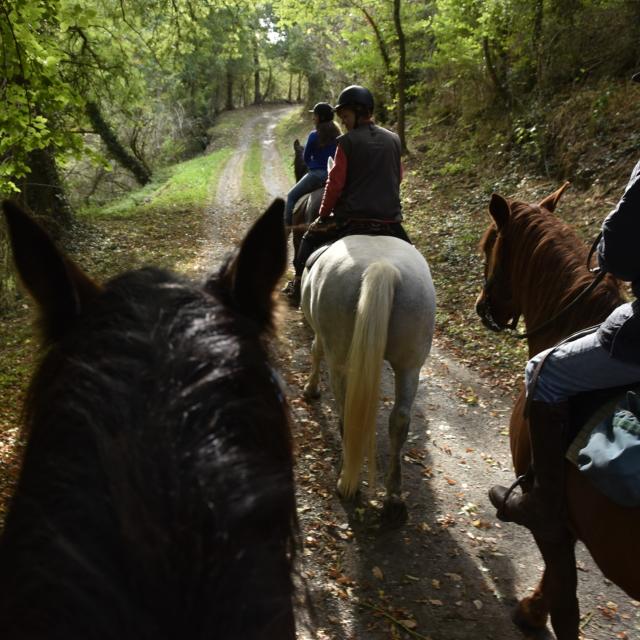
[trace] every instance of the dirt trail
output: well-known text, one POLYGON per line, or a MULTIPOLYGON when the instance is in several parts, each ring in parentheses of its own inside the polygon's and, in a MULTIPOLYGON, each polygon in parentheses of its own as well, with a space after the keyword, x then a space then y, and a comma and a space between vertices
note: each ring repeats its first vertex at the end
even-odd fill
MULTIPOLYGON (((379 527, 380 492, 370 493, 360 508, 346 509, 335 496, 334 487, 340 447, 335 408, 324 377, 322 399, 311 406, 303 401, 301 392, 309 367, 311 334, 300 312, 287 310, 277 351, 294 416, 293 426, 296 445, 299 518, 304 546, 301 557, 301 571, 315 608, 315 636, 321 640, 380 640, 392 638, 429 638, 433 640, 501 640, 525 638, 510 621, 510 607, 539 581, 543 564, 530 535, 519 527, 496 522, 485 493, 492 484, 511 482, 512 471, 506 430, 511 402, 436 345, 423 370, 402 472, 410 519, 404 527, 389 531, 379 527)), ((208 232, 202 265, 216 262, 251 222, 237 208, 242 198, 239 190, 242 161, 254 135, 263 140, 265 188, 271 197, 284 194, 291 183, 283 171, 291 159, 279 159, 273 137, 274 124, 287 112, 280 108, 251 117, 241 132, 238 150, 225 170, 207 218, 208 232)), ((593 640, 640 640, 640 608, 602 576, 582 546, 578 548, 578 562, 584 637, 593 640)), ((386 424, 393 396, 391 371, 385 370, 378 423, 380 484, 387 452, 386 424)), ((301 627, 299 640, 314 636, 301 627)))

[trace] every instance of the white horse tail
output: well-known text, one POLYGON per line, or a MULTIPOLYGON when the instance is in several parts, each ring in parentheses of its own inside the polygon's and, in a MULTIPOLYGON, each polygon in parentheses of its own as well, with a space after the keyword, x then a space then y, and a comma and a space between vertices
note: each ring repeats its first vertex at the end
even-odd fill
POLYGON ((386 346, 389 320, 393 304, 395 286, 401 275, 397 267, 385 260, 380 260, 368 266, 364 273, 357 307, 353 334, 346 365, 346 385, 343 427, 343 455, 342 468, 338 485, 339 492, 345 497, 351 497, 357 490, 361 468, 366 453, 368 460, 370 486, 374 487, 376 452, 376 422, 381 373, 386 346))

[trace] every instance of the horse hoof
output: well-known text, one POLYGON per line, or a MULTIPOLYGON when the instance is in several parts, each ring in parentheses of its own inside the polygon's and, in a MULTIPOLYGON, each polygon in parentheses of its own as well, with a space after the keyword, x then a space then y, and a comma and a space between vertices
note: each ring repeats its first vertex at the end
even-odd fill
POLYGON ((390 498, 384 502, 381 518, 383 524, 389 527, 396 527, 404 525, 408 518, 408 511, 405 502, 398 498, 390 498))
POLYGON ((320 398, 321 394, 318 388, 310 387, 309 385, 305 385, 303 392, 303 397, 306 401, 310 402, 316 400, 320 398))
POLYGON ((540 610, 540 606, 537 606, 535 601, 530 598, 525 598, 519 601, 512 614, 512 620, 516 626, 525 631, 531 631, 540 630, 546 628, 548 612, 540 610))

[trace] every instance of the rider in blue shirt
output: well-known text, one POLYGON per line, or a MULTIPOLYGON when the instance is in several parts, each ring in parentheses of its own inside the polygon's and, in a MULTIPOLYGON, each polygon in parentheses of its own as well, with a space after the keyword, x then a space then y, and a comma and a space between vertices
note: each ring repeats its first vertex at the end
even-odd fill
POLYGON ((309 170, 288 193, 285 211, 285 225, 291 226, 294 207, 297 201, 306 194, 323 187, 327 179, 327 165, 329 157, 333 158, 336 152, 337 144, 336 139, 341 134, 340 130, 333 120, 334 116, 333 108, 327 103, 320 102, 316 104, 312 110, 315 128, 309 135, 304 150, 304 160, 309 170))

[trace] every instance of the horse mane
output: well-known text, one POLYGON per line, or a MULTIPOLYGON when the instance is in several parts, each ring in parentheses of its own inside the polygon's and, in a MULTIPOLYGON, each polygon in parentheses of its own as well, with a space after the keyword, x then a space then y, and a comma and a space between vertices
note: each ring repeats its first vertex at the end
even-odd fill
POLYGON ((0 630, 6 640, 33 637, 138 640, 166 637, 238 639, 289 638, 283 630, 291 628, 292 568, 295 557, 297 534, 288 411, 270 366, 264 341, 254 322, 228 308, 217 293, 218 281, 214 279, 203 289, 164 271, 149 268, 119 276, 105 285, 104 292, 73 329, 47 349, 29 389, 25 416, 28 439, 22 470, 0 542, 0 630))
MULTIPOLYGON (((508 255, 505 259, 509 265, 513 292, 522 302, 522 310, 527 320, 527 327, 530 331, 553 316, 570 303, 595 277, 585 267, 589 250, 572 227, 543 207, 512 201, 510 205, 511 215, 506 229, 502 233, 508 255)), ((550 331, 559 339, 574 331, 599 323, 617 306, 623 302, 619 282, 609 274, 586 298, 560 318, 550 331)))

